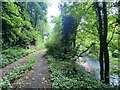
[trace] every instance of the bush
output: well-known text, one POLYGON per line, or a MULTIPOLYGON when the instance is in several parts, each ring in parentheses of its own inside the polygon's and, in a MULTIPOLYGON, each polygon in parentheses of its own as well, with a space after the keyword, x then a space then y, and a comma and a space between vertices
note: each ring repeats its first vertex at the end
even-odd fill
POLYGON ((3 68, 9 64, 10 64, 23 57, 35 51, 34 49, 27 49, 27 50, 20 47, 11 47, 2 51, 2 61, 0 63, 0 68, 3 68))

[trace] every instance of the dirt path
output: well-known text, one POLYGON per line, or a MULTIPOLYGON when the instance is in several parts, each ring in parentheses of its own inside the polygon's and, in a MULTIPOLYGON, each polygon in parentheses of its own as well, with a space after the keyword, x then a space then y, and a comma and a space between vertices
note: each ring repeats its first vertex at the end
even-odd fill
POLYGON ((20 85, 16 84, 16 82, 12 84, 14 86, 12 87, 23 88, 27 88, 25 89, 30 88, 42 88, 47 89, 51 87, 51 84, 49 79, 50 75, 48 71, 47 62, 44 56, 45 50, 41 50, 36 52, 35 52, 17 61, 13 63, 7 67, 6 67, 3 69, 5 74, 6 71, 5 70, 9 71, 10 70, 15 67, 19 64, 21 64, 25 62, 26 62, 27 58, 31 56, 37 56, 39 59, 36 64, 35 69, 24 74, 23 77, 22 77, 18 80, 16 81, 21 83, 19 84, 20 85))
POLYGON ((24 77, 23 77, 18 81, 22 82, 19 87, 20 88, 42 88, 47 89, 51 87, 50 81, 49 78, 50 76, 48 71, 47 62, 45 58, 44 56, 43 58, 43 53, 41 52, 39 56, 40 60, 37 62, 36 67, 34 70, 24 75, 24 77))
POLYGON ((41 51, 34 52, 16 61, 1 69, 0 70, 0 76, 2 76, 3 77, 7 72, 11 70, 15 67, 16 67, 21 64, 25 63, 29 57, 39 55, 40 52, 44 52, 44 50, 39 50, 41 51))

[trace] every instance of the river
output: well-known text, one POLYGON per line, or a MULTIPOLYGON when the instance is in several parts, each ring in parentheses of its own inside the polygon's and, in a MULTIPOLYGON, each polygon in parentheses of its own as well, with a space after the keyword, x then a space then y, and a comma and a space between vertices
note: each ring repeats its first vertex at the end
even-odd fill
MULTIPOLYGON (((82 56, 84 57, 80 57, 79 62, 78 61, 76 62, 84 66, 89 69, 90 69, 94 70, 94 74, 97 79, 100 79, 100 67, 99 60, 92 58, 86 55, 82 56), (82 59, 82 62, 80 62, 80 59, 82 59), (84 65, 83 63, 84 60, 84 65), (83 64, 81 64, 81 63, 82 63, 83 64)), ((118 78, 119 78, 117 74, 113 73, 114 74, 110 74, 110 84, 113 86, 118 86, 118 78)), ((88 69, 88 71, 89 71, 89 70, 88 69)))

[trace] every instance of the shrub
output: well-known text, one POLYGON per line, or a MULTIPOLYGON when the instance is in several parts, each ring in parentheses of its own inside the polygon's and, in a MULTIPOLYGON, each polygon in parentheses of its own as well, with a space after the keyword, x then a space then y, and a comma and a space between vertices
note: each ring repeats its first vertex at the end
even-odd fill
POLYGON ((9 64, 13 63, 14 62, 20 58, 21 58, 35 51, 35 49, 27 49, 27 50, 20 47, 11 47, 2 51, 2 61, 0 63, 0 68, 3 68, 9 64))
POLYGON ((58 59, 57 61, 54 57, 53 59, 53 56, 48 56, 48 63, 49 71, 51 72, 51 76, 52 88, 53 88, 57 89, 55 88, 68 89, 73 89, 77 88, 81 89, 92 88, 106 88, 110 87, 106 85, 101 82, 95 78, 91 76, 86 72, 85 71, 83 68, 79 68, 79 66, 77 66, 75 62, 71 61, 62 61, 58 59))

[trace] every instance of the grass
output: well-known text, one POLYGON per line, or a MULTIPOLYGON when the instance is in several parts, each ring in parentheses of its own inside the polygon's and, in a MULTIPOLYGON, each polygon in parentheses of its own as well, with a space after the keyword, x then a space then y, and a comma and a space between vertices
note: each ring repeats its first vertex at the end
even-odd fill
POLYGON ((19 66, 14 68, 14 69, 10 71, 1 79, 0 80, 0 87, 4 88, 2 89, 7 88, 11 88, 11 83, 12 83, 19 79, 22 75, 28 71, 29 71, 35 68, 36 61, 39 59, 37 56, 32 56, 28 58, 27 62, 23 63, 25 64, 19 65, 19 66))
POLYGON ((100 88, 102 89, 110 87, 104 84, 100 81, 89 75, 83 68, 79 68, 75 62, 71 61, 65 61, 57 60, 53 57, 49 55, 48 58, 48 63, 49 71, 51 72, 51 76, 52 88, 57 89, 55 88, 68 89, 73 89, 77 88, 78 89, 83 89, 81 90, 88 88, 100 88))
POLYGON ((33 49, 24 49, 20 47, 12 47, 7 49, 6 49, 2 51, 2 55, 1 59, 2 61, 0 63, 0 68, 3 68, 10 64, 23 57, 37 50, 33 49))

